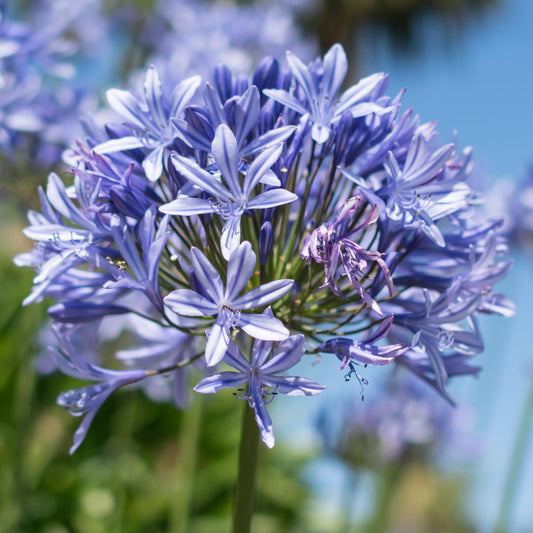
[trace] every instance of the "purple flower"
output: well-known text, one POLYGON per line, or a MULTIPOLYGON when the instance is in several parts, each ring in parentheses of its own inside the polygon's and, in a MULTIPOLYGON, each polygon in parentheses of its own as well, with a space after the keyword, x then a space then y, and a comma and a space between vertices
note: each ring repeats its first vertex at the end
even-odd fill
MULTIPOLYGON (((280 342, 271 356, 273 343, 269 341, 259 340, 254 341, 251 354, 251 361, 247 360, 237 345, 231 341, 223 360, 229 365, 235 368, 238 372, 228 371, 214 374, 203 379, 193 388, 197 393, 214 393, 221 389, 228 388, 239 388, 246 385, 248 390, 242 389, 239 398, 248 401, 250 406, 255 410, 255 417, 261 433, 262 440, 269 448, 273 447, 275 442, 271 419, 266 407, 276 394, 282 393, 293 396, 309 395, 316 395, 326 388, 312 380, 301 377, 277 375, 298 364, 305 351, 305 339, 303 335, 293 335, 280 342)), ((273 316, 269 313, 265 312, 265 316, 273 316)))
POLYGON ((200 77, 195 76, 184 80, 176 86, 173 92, 171 102, 167 101, 161 87, 161 82, 156 68, 152 65, 147 71, 144 86, 144 93, 143 98, 131 92, 115 89, 109 90, 107 94, 108 103, 117 113, 126 119, 125 126, 131 131, 131 135, 124 136, 104 142, 93 148, 97 153, 103 154, 140 148, 145 148, 149 152, 144 158, 142 165, 148 178, 152 182, 158 180, 163 170, 163 162, 168 147, 172 145, 177 136, 171 121, 179 116, 185 107, 192 100, 201 81, 200 77))
POLYGON ((334 220, 323 224, 312 232, 305 240, 300 256, 304 259, 324 264, 326 278, 323 287, 329 286, 335 295, 343 296, 337 285, 339 261, 342 263, 343 273, 347 276, 361 298, 369 307, 379 314, 383 314, 378 304, 361 285, 360 280, 366 276, 371 268, 373 261, 377 263, 382 271, 391 296, 394 291, 393 282, 388 268, 379 251, 366 249, 354 240, 357 235, 362 233, 366 228, 377 220, 377 207, 375 206, 367 213, 360 213, 361 195, 356 195, 349 199, 338 212, 334 220), (359 213, 359 217, 354 216, 359 213))
POLYGON ((279 89, 264 89, 265 94, 289 108, 304 116, 309 115, 313 125, 311 134, 314 141, 320 144, 324 143, 330 138, 331 128, 340 118, 344 112, 349 112, 352 117, 362 117, 373 113, 382 114, 389 110, 372 101, 368 101, 376 88, 383 80, 385 76, 381 74, 375 74, 363 79, 356 85, 344 93, 337 100, 337 93, 345 77, 348 68, 346 55, 341 45, 335 43, 324 56, 322 63, 318 62, 307 68, 292 52, 287 52, 287 60, 298 86, 305 95, 305 102, 298 98, 295 94, 279 89))
POLYGON ((208 172, 187 158, 173 154, 172 163, 176 169, 198 188, 208 194, 210 198, 198 198, 180 194, 177 199, 160 207, 161 211, 169 214, 186 216, 210 213, 215 213, 222 217, 224 224, 221 237, 221 248, 223 257, 227 260, 241 241, 241 218, 246 210, 267 209, 292 202, 298 199, 297 195, 281 188, 273 188, 259 194, 253 198, 249 198, 253 190, 280 156, 282 145, 278 143, 262 151, 246 171, 242 186, 240 178, 240 164, 236 138, 227 125, 221 124, 217 129, 212 146, 213 157, 218 170, 228 186, 222 184, 217 174, 208 172))
POLYGON ((73 416, 85 416, 74 436, 74 442, 69 452, 73 454, 83 441, 98 410, 109 396, 120 387, 141 381, 154 373, 143 369, 118 371, 114 370, 109 370, 90 363, 83 359, 68 338, 65 330, 55 329, 60 344, 59 348, 51 347, 51 351, 60 370, 66 374, 81 379, 99 382, 98 383, 63 393, 58 397, 57 402, 60 406, 65 407, 73 416))
POLYGON ((191 248, 191 266, 199 290, 179 289, 172 292, 164 298, 165 305, 179 315, 196 317, 216 316, 216 320, 209 334, 205 352, 206 359, 208 366, 213 366, 222 360, 230 342, 230 330, 238 326, 249 335, 262 340, 278 341, 289 337, 289 332, 282 322, 272 316, 262 314, 242 313, 248 310, 267 305, 279 299, 289 292, 293 284, 293 280, 287 279, 276 280, 257 287, 238 297, 254 273, 256 262, 256 256, 251 247, 251 243, 244 241, 233 251, 228 261, 226 288, 223 283, 218 272, 204 254, 197 248, 191 248))

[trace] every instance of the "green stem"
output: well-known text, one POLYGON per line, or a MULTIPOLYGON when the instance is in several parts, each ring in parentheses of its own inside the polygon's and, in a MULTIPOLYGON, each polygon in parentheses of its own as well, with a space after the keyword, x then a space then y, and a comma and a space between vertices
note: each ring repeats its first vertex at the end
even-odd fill
POLYGON ((523 410, 518 431, 511 455, 511 460, 508 472, 503 495, 494 533, 503 533, 509 530, 509 520, 513 504, 521 477, 528 447, 528 442, 531 432, 533 424, 533 374, 529 381, 529 390, 523 410))
POLYGON ((202 414, 202 402, 195 398, 196 401, 184 413, 183 425, 181 429, 179 443, 180 457, 180 461, 178 465, 176 478, 178 482, 173 500, 173 509, 169 531, 171 533, 177 533, 189 531, 191 505, 193 500, 195 475, 198 451, 198 444, 200 433, 202 414))
POLYGON ((239 452, 238 475, 236 486, 235 494, 233 518, 233 533, 250 533, 255 501, 255 485, 257 461, 258 457, 259 432, 255 418, 254 410, 245 401, 242 422, 241 440, 239 452))

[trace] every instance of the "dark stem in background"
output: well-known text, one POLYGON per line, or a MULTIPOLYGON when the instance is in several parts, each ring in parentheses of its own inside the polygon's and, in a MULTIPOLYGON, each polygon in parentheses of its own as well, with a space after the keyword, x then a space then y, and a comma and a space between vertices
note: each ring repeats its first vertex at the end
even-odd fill
POLYGON ((238 474, 235 493, 233 519, 233 533, 249 533, 251 530, 251 525, 255 502, 255 484, 258 454, 259 436, 259 430, 255 418, 255 413, 248 403, 244 402, 240 448, 239 451, 238 474))

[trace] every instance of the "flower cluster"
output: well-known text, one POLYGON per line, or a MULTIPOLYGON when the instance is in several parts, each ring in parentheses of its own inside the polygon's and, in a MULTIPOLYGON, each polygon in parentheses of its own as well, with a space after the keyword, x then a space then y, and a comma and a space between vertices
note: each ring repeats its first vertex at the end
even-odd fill
POLYGON ((505 243, 498 233, 499 221, 486 220, 478 210, 479 197, 465 183, 472 170, 470 149, 460 152, 453 144, 439 146, 433 124, 421 124, 411 110, 401 112, 402 93, 393 99, 386 95, 387 75, 375 73, 343 91, 348 62, 341 45, 334 45, 323 58, 306 65, 289 51, 285 68, 273 57, 263 59, 251 77, 233 74, 227 66, 216 67, 211 83, 190 76, 168 91, 154 66, 147 69, 142 94, 112 88, 106 96, 118 119, 101 128, 87 120, 85 140, 76 142, 69 153, 74 183, 65 185, 58 175, 50 174, 46 189, 40 189, 42 212, 31 212, 25 234, 36 241, 35 249, 16 258, 16 264, 35 267, 37 274, 26 304, 48 298, 56 300, 49 310, 58 341, 53 351, 62 371, 97 383, 59 396, 59 403, 85 419, 77 433, 72 452, 80 444, 97 409, 114 390, 133 383, 169 382, 175 401, 182 406, 191 376, 204 373, 194 390, 206 394, 230 387, 253 408, 265 444, 274 445, 272 423, 265 407, 277 394, 316 395, 325 387, 292 371, 304 355, 331 354, 341 361, 342 375, 364 382, 357 367, 394 364, 406 367, 448 399, 448 378, 479 372, 469 361, 484 349, 476 317, 487 313, 512 314, 512 304, 491 289, 509 270, 505 243), (105 357, 86 355, 82 339, 110 330, 134 333, 137 346, 119 351, 107 370, 105 357))
POLYGON ((33 161, 46 166, 56 164, 61 158, 61 153, 72 140, 72 136, 81 132, 78 117, 84 111, 94 107, 88 92, 83 88, 92 85, 85 79, 82 84, 76 77, 79 73, 76 65, 83 58, 87 60, 86 50, 94 44, 99 28, 106 28, 95 7, 97 0, 81 0, 75 3, 62 0, 44 0, 35 4, 33 15, 26 21, 15 21, 10 16, 8 2, 2 2, 0 9, 0 153, 9 160, 20 156, 22 150, 29 151, 33 161), (82 18, 85 24, 80 24, 82 18))

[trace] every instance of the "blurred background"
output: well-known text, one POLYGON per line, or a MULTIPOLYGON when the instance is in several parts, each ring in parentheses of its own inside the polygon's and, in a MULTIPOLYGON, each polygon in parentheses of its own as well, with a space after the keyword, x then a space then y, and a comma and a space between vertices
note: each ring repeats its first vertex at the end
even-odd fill
POLYGON ((240 415, 231 393, 198 398, 186 412, 149 400, 138 390, 115 394, 105 403, 79 452, 67 455, 78 421, 55 404, 57 394, 78 385, 73 379, 54 373, 40 353, 39 329, 46 319, 46 305, 20 306, 31 287, 33 272, 13 266, 12 255, 32 247, 22 234, 26 210, 38 207, 36 189, 51 171, 65 172, 60 153, 79 135, 78 117, 103 107, 106 87, 134 87, 149 62, 174 79, 198 73, 208 78, 212 67, 221 60, 237 71, 249 72, 263 55, 283 56, 287 48, 308 62, 335 42, 342 42, 349 56, 351 82, 377 71, 390 72, 390 96, 407 87, 403 106, 413 106, 423 121, 436 121, 443 140, 474 146, 479 190, 488 190, 486 206, 490 215, 505 214, 515 267, 499 289, 517 303, 517 317, 483 322, 486 351, 477 359, 483 368, 480 377, 451 385, 457 408, 453 408, 426 388, 377 368, 364 370, 368 382, 363 403, 357 382, 345 382, 335 371, 310 361, 305 374, 329 386, 325 394, 313 399, 279 398, 272 405, 278 441, 273 451, 261 450, 255 533, 398 532, 533 532, 533 435, 533 348, 530 341, 533 258, 533 110, 530 102, 533 91, 533 4, 528 0, 298 0, 270 2, 230 2, 182 0, 79 0, 19 0, 0 3, 0 272, 2 283, 0 294, 0 532, 54 533, 167 532, 218 533, 229 529, 240 415))

